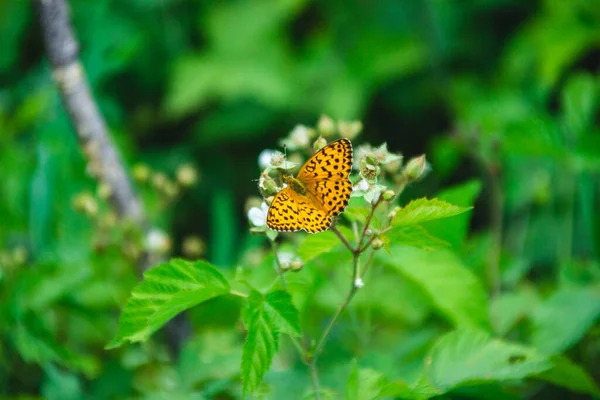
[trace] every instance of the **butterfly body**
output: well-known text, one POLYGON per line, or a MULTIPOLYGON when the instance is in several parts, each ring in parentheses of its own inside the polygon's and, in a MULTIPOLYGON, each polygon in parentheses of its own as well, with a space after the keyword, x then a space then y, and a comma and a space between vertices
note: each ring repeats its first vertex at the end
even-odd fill
POLYGON ((340 139, 328 144, 313 155, 300 169, 295 178, 290 175, 284 175, 284 180, 288 185, 276 194, 267 213, 267 225, 272 229, 278 231, 297 231, 303 229, 310 233, 322 232, 330 227, 333 218, 341 213, 347 205, 352 191, 352 185, 348 177, 352 167, 352 149, 351 142, 347 139, 340 139))

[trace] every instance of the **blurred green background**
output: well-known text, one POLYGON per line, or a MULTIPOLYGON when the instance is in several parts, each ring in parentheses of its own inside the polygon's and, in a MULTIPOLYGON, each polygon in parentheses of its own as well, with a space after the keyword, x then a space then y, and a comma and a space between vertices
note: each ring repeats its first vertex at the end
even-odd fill
MULTIPOLYGON (((532 333, 527 320, 543 299, 565 288, 585 290, 592 297, 578 296, 551 319, 560 331, 561 319, 581 310, 580 330, 553 351, 566 352, 596 378, 600 378, 599 279, 600 133, 598 129, 598 68, 600 64, 600 2, 588 0, 484 0, 462 1, 423 0, 321 1, 297 0, 198 1, 184 0, 70 0, 71 18, 81 46, 81 58, 99 107, 128 166, 151 223, 162 230, 165 254, 195 258, 202 256, 225 270, 248 261, 249 253, 266 245, 263 238, 249 236, 246 215, 248 196, 257 196, 258 154, 265 148, 279 148, 279 141, 297 124, 314 125, 323 113, 338 120, 362 120, 365 131, 354 144, 388 142, 388 148, 409 158, 425 152, 433 170, 426 179, 408 189, 401 200, 438 193, 470 179, 481 184, 470 225, 468 237, 453 240, 453 250, 484 284, 493 298, 492 309, 507 310, 499 333, 520 341, 532 333), (501 276, 491 279, 485 265, 497 259, 501 276), (180 176, 186 173, 198 176, 194 185, 180 176)), ((87 174, 84 158, 52 80, 35 12, 29 1, 0 1, 0 370, 0 394, 7 397, 86 398, 159 397, 183 386, 182 398, 238 398, 237 379, 241 333, 235 327, 239 307, 224 301, 191 313, 194 335, 179 358, 168 353, 161 335, 147 345, 106 352, 102 348, 116 331, 118 312, 140 275, 136 267, 135 231, 117 222, 96 182, 87 174)), ((404 346, 394 353, 404 369, 420 359, 436 332, 423 327, 433 316, 421 309, 408 319, 390 305, 390 325, 399 324, 404 346)), ((583 398, 566 389, 541 384, 519 396, 530 398, 583 398)), ((349 355, 333 345, 327 357, 335 360, 349 355)), ((291 386, 308 378, 301 374, 281 378, 291 386)), ((490 398, 493 391, 463 396, 490 398)))

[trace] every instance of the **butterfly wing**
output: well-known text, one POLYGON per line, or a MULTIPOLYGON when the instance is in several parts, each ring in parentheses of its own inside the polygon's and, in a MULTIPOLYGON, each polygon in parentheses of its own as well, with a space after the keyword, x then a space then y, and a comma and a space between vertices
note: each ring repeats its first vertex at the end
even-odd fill
POLYGON ((321 149, 316 153, 303 165, 298 174, 297 179, 301 181, 307 190, 307 196, 318 208, 324 210, 328 216, 336 216, 342 212, 348 204, 352 190, 352 185, 348 177, 351 171, 352 165, 352 154, 353 154, 351 142, 344 138, 330 143, 321 149))
POLYGON ((289 232, 296 231, 303 229, 310 233, 314 233, 327 230, 331 223, 331 218, 322 210, 316 207, 310 199, 295 192, 289 186, 278 192, 270 206, 267 215, 267 226, 273 230, 289 232))

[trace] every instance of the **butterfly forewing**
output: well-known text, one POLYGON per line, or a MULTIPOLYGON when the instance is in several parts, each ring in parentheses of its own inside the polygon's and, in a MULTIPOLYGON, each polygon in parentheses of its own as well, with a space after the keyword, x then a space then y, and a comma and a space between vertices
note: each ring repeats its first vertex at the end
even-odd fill
POLYGON ((311 157, 301 168, 296 179, 300 181, 306 190, 304 195, 296 192, 289 186, 277 193, 268 211, 267 218, 267 225, 272 229, 279 231, 296 231, 302 229, 311 233, 320 232, 328 229, 331 224, 331 218, 342 212, 347 205, 352 191, 352 186, 348 177, 352 167, 352 147, 349 139, 340 139, 325 146, 311 157))
POLYGON ((347 139, 340 139, 329 144, 320 150, 307 161, 299 172, 297 179, 303 183, 308 192, 309 196, 315 202, 330 216, 336 216, 342 212, 348 204, 352 190, 352 185, 348 177, 351 171, 352 165, 352 147, 351 142, 347 139))

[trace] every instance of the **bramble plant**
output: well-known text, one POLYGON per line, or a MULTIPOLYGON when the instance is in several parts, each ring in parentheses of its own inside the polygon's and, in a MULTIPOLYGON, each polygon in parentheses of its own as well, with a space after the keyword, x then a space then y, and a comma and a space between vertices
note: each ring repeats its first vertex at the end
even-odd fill
MULTIPOLYGON (((315 129, 298 125, 282 143, 291 153, 288 162, 280 152, 267 150, 258 157, 263 170, 258 185, 265 201, 247 211, 252 232, 265 235, 270 244, 274 269, 273 280, 266 285, 258 283, 241 267, 235 277, 227 277, 215 267, 204 261, 193 262, 175 260, 159 265, 145 273, 143 282, 136 287, 123 311, 117 334, 107 347, 114 348, 126 342, 146 341, 149 336, 177 314, 191 307, 220 296, 237 296, 245 303, 241 317, 247 332, 241 360, 241 374, 244 394, 256 391, 279 349, 282 335, 287 337, 310 372, 314 398, 321 399, 322 389, 318 366, 319 359, 337 323, 359 290, 370 284, 369 272, 376 260, 379 265, 391 262, 398 246, 409 245, 423 256, 427 250, 443 248, 449 244, 431 234, 425 226, 427 222, 460 215, 471 208, 457 206, 439 199, 416 199, 401 208, 395 204, 406 186, 422 178, 429 169, 425 156, 416 157, 403 164, 401 155, 389 152, 385 143, 377 147, 362 144, 355 150, 352 198, 344 213, 334 220, 328 231, 312 235, 300 233, 280 234, 267 227, 268 204, 285 185, 284 176, 305 156, 325 146, 327 141, 340 137, 356 139, 363 127, 359 122, 335 122, 323 116, 315 129), (331 274, 343 274, 349 287, 322 332, 309 334, 304 327, 302 315, 310 311, 302 308, 309 294, 306 287, 298 286, 300 279, 289 277, 302 275, 320 263, 331 274)), ((378 393, 383 390, 392 391, 396 384, 386 385, 383 379, 377 379, 377 386, 369 389, 378 393)), ((354 380, 365 371, 357 371, 354 380)))

